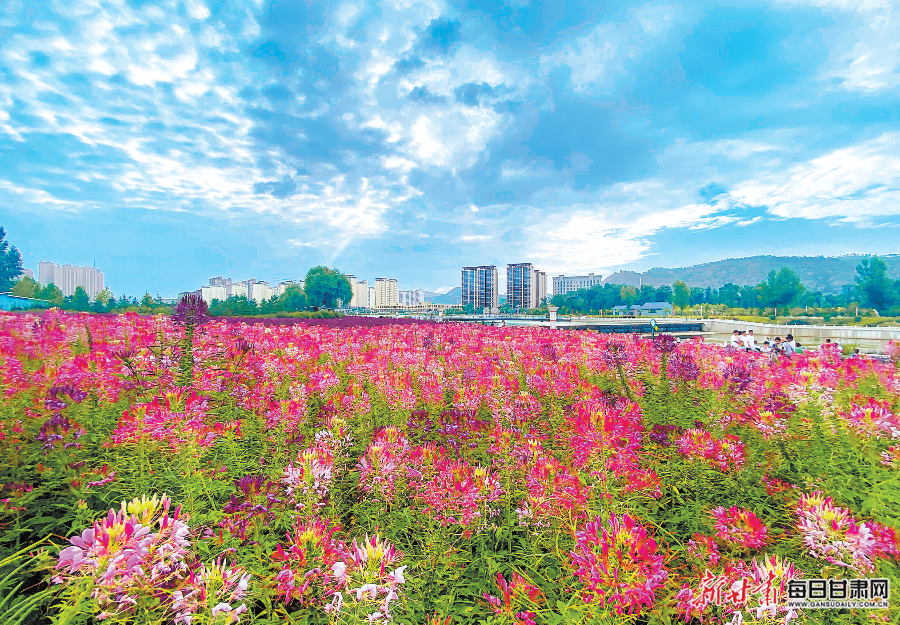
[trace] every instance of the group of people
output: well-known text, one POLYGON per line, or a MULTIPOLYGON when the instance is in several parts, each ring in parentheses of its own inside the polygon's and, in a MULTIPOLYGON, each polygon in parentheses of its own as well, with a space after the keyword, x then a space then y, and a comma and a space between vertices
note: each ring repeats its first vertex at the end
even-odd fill
MULTIPOLYGON (((725 342, 725 346, 746 351, 754 351, 766 353, 770 353, 775 357, 779 355, 791 356, 796 353, 803 353, 805 349, 800 342, 796 341, 792 334, 788 333, 784 339, 776 337, 771 342, 767 339, 761 344, 757 343, 752 329, 745 331, 734 330, 730 340, 725 342)), ((841 345, 827 338, 823 347, 835 349, 840 353, 843 349, 841 345)), ((858 348, 855 353, 859 353, 858 348)))

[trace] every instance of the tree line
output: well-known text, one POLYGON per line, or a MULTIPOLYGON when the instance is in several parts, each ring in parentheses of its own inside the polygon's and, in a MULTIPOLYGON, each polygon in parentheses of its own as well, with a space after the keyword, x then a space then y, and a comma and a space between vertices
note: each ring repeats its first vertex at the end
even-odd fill
POLYGON ((770 271, 766 279, 755 285, 741 285, 727 283, 717 289, 710 287, 692 287, 678 279, 674 284, 657 287, 645 285, 639 288, 627 285, 605 284, 554 296, 549 303, 565 311, 586 314, 595 313, 619 306, 642 305, 649 302, 667 302, 680 309, 702 305, 719 305, 729 308, 763 309, 770 308, 780 313, 792 307, 829 308, 844 308, 855 302, 862 306, 875 309, 881 314, 900 314, 900 280, 893 280, 888 275, 886 262, 877 256, 863 258, 857 267, 854 282, 843 287, 840 293, 825 294, 820 291, 806 289, 797 273, 787 267, 770 271))
MULTIPOLYGON (((885 261, 877 256, 862 258, 857 267, 854 282, 843 287, 840 293, 830 294, 807 290, 796 273, 787 267, 771 271, 765 280, 756 285, 723 284, 719 289, 692 287, 681 280, 660 287, 605 284, 552 297, 549 303, 566 312, 593 313, 623 305, 642 305, 649 302, 668 302, 678 309, 706 304, 737 308, 773 308, 778 311, 794 306, 817 308, 842 308, 855 302, 884 314, 900 314, 900 281, 889 278, 885 261)), ((30 278, 22 276, 23 264, 19 251, 6 240, 4 227, 0 226, 0 292, 11 292, 17 296, 46 300, 61 308, 93 312, 115 312, 129 310, 170 313, 172 308, 159 297, 146 293, 140 298, 124 295, 118 298, 107 287, 92 300, 80 285, 68 298, 55 284, 42 285, 30 278)), ((291 285, 281 294, 259 303, 244 296, 232 296, 224 300, 213 299, 209 307, 210 314, 217 316, 239 316, 293 312, 348 306, 353 294, 350 283, 339 270, 317 265, 307 272, 303 287, 291 285)))
MULTIPOLYGON (((124 295, 118 298, 109 288, 105 288, 92 300, 83 287, 77 286, 72 296, 65 296, 59 287, 52 283, 43 286, 33 279, 23 275, 23 265, 20 252, 5 239, 5 230, 0 226, 0 292, 10 292, 14 296, 43 300, 63 309, 99 313, 134 311, 148 313, 172 314, 173 306, 162 299, 158 294, 154 297, 148 292, 141 297, 124 295)), ((209 306, 209 314, 216 316, 246 316, 316 311, 322 308, 335 308, 349 303, 352 296, 351 284, 339 270, 317 265, 308 271, 303 286, 291 285, 281 294, 264 301, 258 302, 243 295, 229 297, 225 300, 213 299, 209 306)))

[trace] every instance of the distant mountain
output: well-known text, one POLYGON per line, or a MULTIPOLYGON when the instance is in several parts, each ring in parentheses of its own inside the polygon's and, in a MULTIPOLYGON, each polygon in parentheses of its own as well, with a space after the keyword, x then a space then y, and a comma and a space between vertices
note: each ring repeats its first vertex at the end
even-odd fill
POLYGON ((426 302, 430 303, 449 304, 461 304, 461 287, 455 287, 445 294, 426 293, 426 302))
MULTIPOLYGON (((710 287, 717 288, 729 282, 738 285, 754 285, 766 279, 770 270, 787 266, 797 273, 807 289, 821 291, 826 294, 840 292, 842 285, 853 283, 858 263, 866 256, 858 255, 848 255, 839 257, 771 256, 754 256, 745 258, 724 260, 681 268, 653 268, 644 272, 622 271, 613 273, 602 282, 636 286, 646 284, 656 287, 673 284, 677 280, 682 279, 691 287, 710 287)), ((900 278, 900 255, 881 256, 887 263, 889 276, 895 279, 900 278)))

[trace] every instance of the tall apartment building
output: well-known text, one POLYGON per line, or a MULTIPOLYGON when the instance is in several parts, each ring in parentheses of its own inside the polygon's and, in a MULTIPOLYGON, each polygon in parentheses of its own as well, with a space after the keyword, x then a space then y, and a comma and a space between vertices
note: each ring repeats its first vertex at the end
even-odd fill
MULTIPOLYGON (((370 290, 376 287, 370 287, 367 280, 358 280, 355 275, 345 274, 345 277, 351 285, 352 296, 349 305, 350 308, 372 308, 376 305, 374 299, 370 299, 370 290)), ((393 289, 396 290, 396 280, 393 280, 394 284, 393 289)), ((389 280, 384 278, 379 278, 379 280, 389 280)), ((397 305, 395 304, 380 304, 383 305, 397 305)), ((388 291, 392 290, 389 285, 388 291)))
MULTIPOLYGON (((266 282, 252 279, 234 283, 231 278, 218 277, 210 278, 209 285, 204 285, 200 288, 199 293, 204 301, 209 304, 215 299, 223 301, 233 296, 239 297, 243 296, 260 304, 274 296, 281 296, 289 286, 298 284, 292 281, 284 281, 273 287, 266 282)), ((304 287, 301 281, 298 286, 304 287)))
POLYGON ((596 285, 602 284, 602 276, 599 274, 590 273, 586 275, 574 276, 568 276, 560 275, 552 278, 553 288, 552 295, 561 295, 581 289, 588 289, 596 285))
POLYGON ((546 272, 537 270, 535 270, 535 306, 539 306, 541 302, 548 298, 548 285, 546 272))
POLYGON ((506 303, 513 308, 532 308, 536 306, 535 299, 537 294, 535 272, 532 263, 507 264, 507 296, 506 303))
POLYGON ((232 294, 232 279, 218 276, 209 279, 209 284, 201 286, 200 293, 202 298, 208 305, 215 299, 222 301, 227 300, 232 294))
POLYGON ((209 286, 220 286, 225 288, 227 294, 226 299, 231 296, 232 280, 231 278, 224 278, 220 276, 209 278, 209 286))
POLYGON ((224 285, 202 285, 200 291, 201 298, 209 305, 214 300, 224 301, 228 299, 230 290, 230 284, 228 291, 224 285))
POLYGON ((540 305, 548 296, 548 286, 546 272, 534 269, 533 264, 528 263, 507 264, 507 296, 506 303, 514 308, 534 308, 540 305))
POLYGON ((51 262, 40 261, 39 266, 39 283, 45 286, 52 283, 60 289, 64 296, 70 296, 74 294, 76 287, 81 286, 86 292, 90 300, 94 300, 99 293, 104 290, 104 277, 102 271, 94 267, 79 267, 68 265, 57 265, 51 262))
POLYGON ((357 282, 354 291, 354 299, 351 307, 368 308, 369 306, 368 296, 369 288, 367 280, 362 280, 357 282))
POLYGON ((498 273, 495 265, 490 266, 479 266, 463 267, 461 274, 461 302, 463 306, 471 304, 476 311, 486 308, 498 308, 498 273))
POLYGON ((399 297, 398 280, 391 278, 376 278, 375 285, 375 307, 394 306, 399 306, 399 297))
POLYGON ((425 303, 425 289, 418 289, 416 290, 400 290, 398 293, 398 301, 401 306, 412 306, 425 303))
POLYGON ((233 283, 231 291, 232 296, 239 297, 243 296, 249 300, 253 298, 253 286, 256 282, 255 278, 233 283))
POLYGON ((351 297, 350 302, 342 303, 342 305, 347 307, 354 308, 359 306, 357 299, 357 279, 355 275, 349 274, 344 274, 344 276, 348 281, 350 285, 351 289, 351 297))
POLYGON ((375 307, 376 303, 376 288, 377 287, 373 286, 368 287, 367 307, 371 309, 375 307))

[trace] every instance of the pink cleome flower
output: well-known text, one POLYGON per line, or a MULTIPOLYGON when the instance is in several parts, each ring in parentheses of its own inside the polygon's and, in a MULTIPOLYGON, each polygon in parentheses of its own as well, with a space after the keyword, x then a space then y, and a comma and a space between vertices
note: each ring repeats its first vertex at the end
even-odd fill
POLYGON ((727 544, 748 549, 759 549, 766 545, 767 528, 753 512, 744 508, 732 507, 727 509, 721 506, 711 510, 711 515, 714 521, 716 538, 727 544))
POLYGON ((520 607, 531 607, 544 599, 542 591, 517 573, 512 574, 511 582, 507 582, 501 573, 497 572, 496 577, 497 585, 500 591, 501 597, 496 597, 483 592, 484 597, 488 602, 495 614, 509 618, 516 625, 535 625, 535 613, 527 610, 519 610, 520 607))
POLYGON ((315 518, 304 522, 295 521, 293 531, 288 530, 286 549, 280 543, 271 557, 274 562, 282 562, 282 568, 276 577, 277 585, 277 594, 287 603, 297 599, 302 604, 321 603, 325 594, 324 586, 328 580, 328 573, 336 562, 346 556, 346 547, 334 536, 341 527, 330 520, 315 518), (320 586, 318 597, 314 591, 316 586, 320 586))
POLYGON ((405 574, 406 566, 400 566, 389 572, 389 567, 399 562, 403 554, 395 549, 393 545, 375 536, 367 536, 361 541, 355 539, 344 554, 331 567, 331 592, 332 602, 323 608, 329 615, 338 620, 346 604, 367 611, 371 610, 367 616, 369 623, 387 623, 391 621, 390 605, 400 597, 400 588, 405 582, 405 574))
POLYGON ((140 600, 160 599, 164 609, 173 612, 175 623, 188 625, 199 611, 214 610, 228 613, 228 622, 237 622, 246 608, 242 603, 233 608, 229 605, 245 595, 251 577, 239 567, 229 566, 220 560, 210 566, 196 562, 189 538, 190 529, 178 506, 170 515, 170 499, 166 495, 123 502, 120 511, 112 510, 102 519, 70 540, 71 546, 61 550, 56 568, 60 571, 53 577, 54 584, 77 585, 84 577, 92 581, 91 597, 100 608, 99 620, 131 612, 140 600))
POLYGON ((677 442, 677 448, 679 453, 689 459, 705 461, 711 466, 721 471, 726 472, 742 468, 745 463, 744 443, 737 436, 727 435, 721 439, 716 439, 707 431, 696 427, 685 431, 677 442))
POLYGON ((435 462, 434 467, 436 471, 433 478, 422 485, 417 497, 424 503, 424 512, 433 517, 443 524, 455 524, 466 526, 483 519, 490 514, 489 504, 497 500, 501 494, 501 488, 495 476, 486 468, 461 461, 442 459, 435 462))
POLYGON ((824 559, 836 565, 849 568, 860 573, 870 573, 875 570, 875 559, 900 556, 900 550, 895 530, 873 521, 857 521, 847 508, 836 506, 831 498, 818 491, 801 496, 795 513, 799 517, 798 528, 811 555, 824 559))
MULTIPOLYGON (((845 420, 860 433, 870 437, 881 438, 900 439, 900 417, 892 412, 883 403, 871 398, 865 398, 865 405, 855 403, 851 405, 849 413, 845 415, 845 420)), ((864 398, 857 398, 858 402, 864 398)))
POLYGON ((576 542, 575 549, 570 554, 575 573, 585 585, 583 597, 587 603, 596 599, 604 606, 611 605, 618 614, 639 612, 643 606, 653 606, 655 599, 655 591, 663 585, 669 574, 663 567, 663 556, 657 553, 657 542, 647 534, 647 530, 628 515, 613 515, 604 527, 602 520, 596 517, 575 533, 576 542))
POLYGON ((701 562, 703 567, 714 567, 720 562, 721 557, 718 546, 713 537, 699 533, 695 533, 692 539, 687 542, 686 549, 689 555, 701 562))

